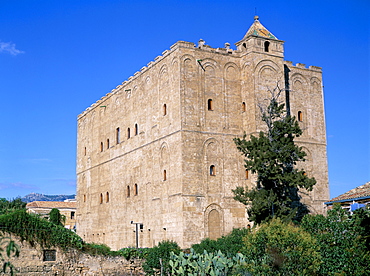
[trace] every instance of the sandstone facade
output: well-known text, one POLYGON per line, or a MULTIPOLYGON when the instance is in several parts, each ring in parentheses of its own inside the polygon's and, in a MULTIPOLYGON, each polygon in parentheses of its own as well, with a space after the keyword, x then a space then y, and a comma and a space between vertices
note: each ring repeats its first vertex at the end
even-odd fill
MULTIPOLYGON (((329 199, 326 150, 326 141, 321 68, 313 66, 306 68, 304 64, 294 65, 284 59, 283 42, 272 34, 256 19, 242 40, 236 43, 237 50, 230 49, 229 44, 225 44, 225 48, 211 48, 201 39, 198 45, 180 40, 138 72, 102 98, 78 116, 77 185, 77 233, 88 242, 104 243, 115 249, 135 245, 137 233, 140 247, 150 247, 162 240, 170 239, 178 242, 181 247, 188 247, 206 237, 215 238, 228 233, 234 228, 247 226, 248 222, 245 206, 233 200, 232 189, 238 186, 253 186, 255 177, 244 170, 243 158, 233 142, 233 138, 256 133, 263 129, 259 107, 265 103, 270 91, 278 86, 283 89, 288 88, 290 109, 292 114, 298 117, 304 133, 297 141, 305 150, 308 155, 304 165, 308 174, 316 178, 317 184, 314 189, 305 199, 314 213, 323 213, 323 203, 329 199), (138 233, 132 223, 142 223, 138 233)), ((281 97, 285 101, 285 91, 281 97)))

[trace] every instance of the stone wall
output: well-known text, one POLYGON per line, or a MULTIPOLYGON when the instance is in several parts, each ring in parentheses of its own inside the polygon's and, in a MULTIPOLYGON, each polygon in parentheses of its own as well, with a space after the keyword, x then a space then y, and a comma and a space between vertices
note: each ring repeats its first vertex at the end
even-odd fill
MULTIPOLYGON (((32 246, 27 242, 21 242, 17 239, 16 242, 20 247, 20 256, 17 258, 11 258, 10 261, 16 268, 16 276, 50 276, 54 275, 73 276, 86 276, 91 275, 95 276, 108 275, 112 276, 135 275, 145 275, 141 269, 141 260, 130 260, 128 261, 123 257, 92 256, 75 250, 71 250, 64 252, 59 249, 47 249, 53 254, 55 251, 55 261, 49 261, 45 260, 45 250, 38 246, 39 245, 32 246)), ((0 273, 0 275, 10 275, 8 274, 0 273)))

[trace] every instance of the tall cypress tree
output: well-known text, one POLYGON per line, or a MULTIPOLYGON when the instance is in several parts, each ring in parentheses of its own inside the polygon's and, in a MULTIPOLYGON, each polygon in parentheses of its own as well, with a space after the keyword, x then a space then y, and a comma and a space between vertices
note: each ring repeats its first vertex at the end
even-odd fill
POLYGON ((288 115, 284 109, 284 105, 278 102, 278 95, 272 95, 267 108, 261 108, 262 120, 267 127, 265 132, 261 131, 258 137, 251 135, 248 141, 246 135, 241 139, 237 138, 234 139, 238 149, 245 157, 245 168, 255 174, 257 174, 257 180, 256 187, 249 189, 246 187, 237 187, 234 191, 234 199, 246 205, 247 211, 249 216, 249 220, 259 224, 264 221, 268 221, 274 217, 279 217, 284 220, 291 220, 300 221, 304 215, 309 212, 308 207, 301 202, 301 198, 298 192, 299 188, 303 188, 310 192, 316 183, 316 179, 307 177, 304 170, 296 168, 297 162, 301 161, 305 161, 306 154, 301 147, 295 145, 294 139, 303 133, 295 117, 288 115))

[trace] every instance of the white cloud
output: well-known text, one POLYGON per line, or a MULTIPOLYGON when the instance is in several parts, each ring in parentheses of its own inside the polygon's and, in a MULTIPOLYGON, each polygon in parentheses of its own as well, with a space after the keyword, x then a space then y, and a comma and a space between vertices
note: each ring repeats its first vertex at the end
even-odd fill
POLYGON ((0 40, 0 53, 5 52, 3 53, 8 53, 15 56, 16 55, 24 53, 25 52, 17 49, 14 43, 10 42, 1 42, 0 40))

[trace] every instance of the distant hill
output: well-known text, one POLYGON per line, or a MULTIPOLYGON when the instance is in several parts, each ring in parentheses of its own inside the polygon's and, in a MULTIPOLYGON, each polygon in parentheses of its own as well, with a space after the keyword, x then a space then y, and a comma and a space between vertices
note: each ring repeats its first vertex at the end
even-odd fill
POLYGON ((22 201, 27 203, 35 201, 63 201, 67 199, 74 199, 75 197, 75 195, 47 195, 36 193, 31 193, 21 198, 22 201))

